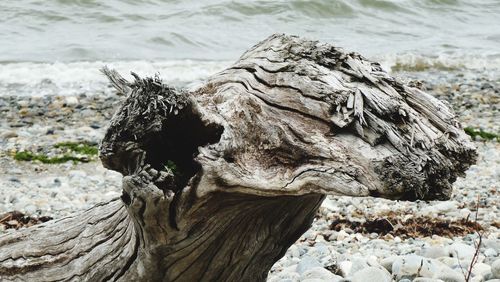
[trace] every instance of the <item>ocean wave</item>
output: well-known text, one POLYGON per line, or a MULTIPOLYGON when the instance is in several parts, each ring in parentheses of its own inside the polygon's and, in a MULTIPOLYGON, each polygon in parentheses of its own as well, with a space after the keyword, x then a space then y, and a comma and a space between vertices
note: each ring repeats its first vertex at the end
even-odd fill
POLYGON ((191 83, 195 83, 229 66, 231 62, 223 61, 203 61, 184 60, 180 61, 161 61, 157 62, 143 61, 123 61, 109 62, 97 61, 93 62, 51 63, 32 63, 28 62, 0 64, 0 95, 19 95, 40 96, 49 95, 110 94, 112 90, 108 88, 108 80, 98 71, 105 65, 118 71, 126 78, 132 80, 131 71, 143 76, 151 76, 158 73, 166 83, 176 86, 186 87, 191 83))
MULTIPOLYGON (((80 62, 34 63, 28 62, 0 64, 0 95, 33 96, 56 95, 78 95, 82 94, 91 95, 108 95, 113 93, 106 78, 100 73, 99 69, 106 65, 117 70, 128 79, 133 79, 129 71, 133 71, 142 76, 151 76, 157 73, 170 85, 181 87, 193 87, 206 78, 232 65, 232 61, 206 61, 184 60, 174 60, 172 61, 124 61, 106 62, 102 61, 86 62, 80 62)), ((405 54, 401 55, 389 55, 368 58, 380 62, 383 68, 389 72, 456 71, 470 72, 485 71, 500 74, 500 58, 491 58, 470 56, 456 57, 441 56, 437 57, 426 57, 415 54, 405 54)))
POLYGON ((113 1, 67 0, 47 1, 41 6, 39 0, 7 1, 1 4, 0 15, 4 23, 0 27, 0 61, 70 62, 74 61, 173 60, 189 59, 220 60, 234 60, 246 49, 275 32, 294 34, 327 42, 370 56, 411 52, 423 55, 436 55, 453 53, 458 56, 466 54, 500 54, 499 45, 500 29, 494 27, 500 12, 500 2, 495 0, 462 1, 464 0, 294 0, 286 1, 240 0, 176 1, 157 0, 113 1))

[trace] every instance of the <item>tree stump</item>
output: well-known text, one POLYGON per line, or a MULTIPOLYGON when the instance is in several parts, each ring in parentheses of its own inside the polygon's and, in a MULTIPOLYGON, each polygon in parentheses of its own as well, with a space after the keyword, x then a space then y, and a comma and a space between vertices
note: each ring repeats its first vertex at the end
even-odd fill
POLYGON ((113 70, 102 69, 117 90, 126 96, 111 122, 100 148, 100 157, 104 166, 124 174, 122 198, 96 206, 78 215, 46 223, 0 237, 0 276, 2 281, 264 281, 271 267, 311 225, 314 215, 326 195, 369 196, 409 200, 448 199, 452 190, 451 184, 477 159, 475 149, 446 104, 419 90, 400 82, 383 71, 379 64, 331 45, 284 35, 273 35, 250 49, 231 67, 211 77, 202 85, 190 92, 173 89, 162 83, 159 77, 141 78, 134 74, 136 80, 130 83, 113 70))

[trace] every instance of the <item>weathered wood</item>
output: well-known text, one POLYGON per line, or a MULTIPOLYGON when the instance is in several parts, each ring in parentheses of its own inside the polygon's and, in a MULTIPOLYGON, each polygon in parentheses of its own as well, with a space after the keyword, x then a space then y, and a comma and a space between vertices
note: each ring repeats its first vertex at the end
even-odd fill
POLYGON ((95 207, 80 215, 52 222, 0 237, 0 276, 3 280, 48 281, 263 281, 272 265, 310 226, 315 213, 326 195, 374 196, 395 199, 445 199, 450 196, 452 183, 475 161, 476 154, 473 145, 461 129, 452 112, 443 103, 422 91, 404 84, 385 73, 378 64, 330 45, 286 35, 273 35, 250 49, 231 67, 211 77, 202 85, 191 91, 180 91, 164 85, 158 77, 142 79, 136 76, 134 82, 128 82, 113 70, 103 69, 113 84, 126 98, 112 120, 100 149, 100 156, 104 166, 124 174, 122 199, 95 207))

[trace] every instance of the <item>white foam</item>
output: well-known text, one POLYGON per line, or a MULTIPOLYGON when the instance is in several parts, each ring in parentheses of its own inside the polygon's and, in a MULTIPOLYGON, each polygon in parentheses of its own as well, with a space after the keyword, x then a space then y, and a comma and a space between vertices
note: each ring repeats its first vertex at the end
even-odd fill
POLYGON ((479 70, 494 71, 496 72, 500 70, 500 56, 493 56, 457 55, 452 55, 442 54, 434 56, 426 56, 409 53, 405 54, 389 54, 378 56, 372 59, 380 62, 383 69, 389 72, 396 70, 410 71, 414 70, 418 71, 439 70, 443 71, 450 70, 479 70))
POLYGON ((50 63, 33 63, 29 62, 0 64, 0 95, 29 95, 38 96, 55 94, 62 95, 71 95, 83 93, 90 94, 91 91, 105 91, 107 80, 99 69, 106 65, 117 70, 128 79, 133 79, 129 71, 133 71, 142 76, 149 76, 159 73, 166 83, 177 85, 184 85, 188 83, 201 80, 229 66, 231 62, 223 61, 201 61, 184 60, 180 61, 167 61, 159 62, 137 61, 107 62, 98 61, 94 62, 50 63))
MULTIPOLYGON (((0 95, 37 96, 51 95, 108 94, 113 93, 106 78, 100 73, 99 69, 106 65, 117 70, 128 79, 133 79, 129 71, 133 71, 142 76, 149 76, 159 73, 166 83, 177 86, 194 85, 204 79, 224 69, 233 63, 229 61, 211 61, 178 60, 157 62, 143 61, 123 61, 109 62, 97 61, 93 62, 45 63, 24 62, 0 64, 0 95)), ((446 70, 485 70, 495 74, 500 73, 500 57, 476 56, 450 56, 442 55, 431 57, 407 53, 402 55, 385 55, 374 57, 369 59, 381 62, 382 67, 389 72, 397 69, 405 71, 420 70, 424 71, 435 70, 441 71, 446 70)))

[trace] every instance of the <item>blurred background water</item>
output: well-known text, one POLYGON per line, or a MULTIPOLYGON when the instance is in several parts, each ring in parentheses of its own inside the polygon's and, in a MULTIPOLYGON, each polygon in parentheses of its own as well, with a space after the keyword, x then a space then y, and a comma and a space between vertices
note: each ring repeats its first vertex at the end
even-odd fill
POLYGON ((500 0, 313 0, 267 1, 245 0, 232 1, 226 0, 187 1, 174 0, 21 0, 0 2, 0 95, 39 95, 76 93, 98 90, 105 81, 97 70, 105 63, 124 72, 134 70, 141 74, 159 72, 170 83, 182 85, 204 77, 227 66, 250 47, 273 33, 288 33, 316 39, 358 52, 371 59, 379 61, 388 71, 441 69, 446 70, 472 70, 476 69, 496 71, 500 68, 500 0))

